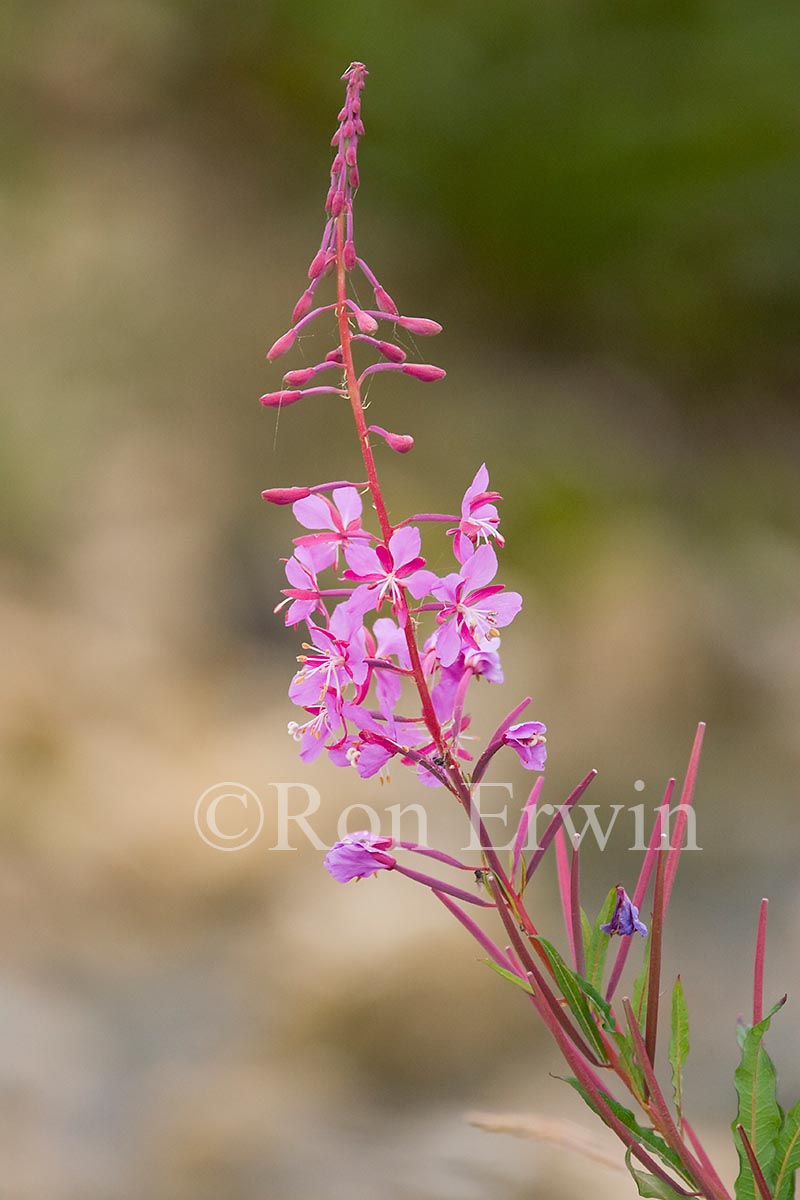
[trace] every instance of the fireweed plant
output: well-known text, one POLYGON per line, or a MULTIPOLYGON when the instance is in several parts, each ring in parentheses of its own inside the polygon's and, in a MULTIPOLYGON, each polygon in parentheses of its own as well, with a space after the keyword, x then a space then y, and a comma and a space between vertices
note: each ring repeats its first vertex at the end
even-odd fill
MULTIPOLYGON (((359 182, 358 147, 364 132, 360 103, 368 72, 356 62, 343 75, 347 92, 332 142, 334 153, 322 241, 308 269, 308 284, 294 308, 291 327, 270 348, 267 358, 276 361, 322 316, 335 323, 335 344, 316 365, 287 370, 281 389, 261 396, 261 404, 277 410, 318 396, 352 414, 366 478, 267 489, 264 500, 291 508, 302 530, 285 565, 287 584, 280 605, 287 627, 303 628, 303 646, 288 694, 300 715, 288 726, 306 763, 325 752, 334 763, 366 779, 385 771, 392 759, 416 772, 420 784, 450 792, 477 833, 483 856, 480 869, 438 849, 364 832, 344 836, 328 853, 324 866, 339 883, 395 871, 427 887, 473 938, 489 966, 516 987, 557 1044, 570 1072, 567 1081, 618 1138, 641 1197, 731 1199, 685 1112, 682 1069, 689 1049, 687 1008, 679 976, 671 993, 671 1097, 655 1071, 662 989, 661 958, 664 925, 694 791, 703 734, 698 727, 671 833, 669 815, 675 781, 669 780, 632 895, 616 884, 593 923, 580 906, 580 850, 566 841, 563 818, 587 790, 596 772, 586 775, 556 811, 532 852, 528 835, 542 788, 546 754, 546 726, 525 716, 529 698, 516 705, 474 758, 467 743, 469 688, 478 679, 501 684, 500 633, 520 612, 523 598, 496 580, 504 540, 499 528, 498 493, 491 489, 486 465, 479 465, 455 514, 423 512, 396 521, 390 516, 374 459, 373 438, 402 455, 413 449, 413 438, 367 422, 363 397, 366 381, 388 371, 428 385, 445 377, 441 367, 409 360, 402 334, 423 338, 440 333, 441 326, 426 317, 404 316, 356 247, 353 205, 359 182), (479 814, 475 792, 495 756, 510 750, 538 777, 522 810, 511 852, 495 848, 479 814), (552 845, 566 930, 566 955, 541 933, 527 907, 526 887, 552 845), (452 541, 453 571, 434 574, 421 554, 422 527, 441 522, 452 541), (614 1000, 631 944, 645 938, 642 968, 628 998, 614 1000), (316 293, 330 276, 336 298, 320 305, 316 293), (649 930, 638 915, 653 881, 649 930), (467 911, 481 910, 495 925, 491 933, 467 911), (364 496, 368 498, 376 529, 365 523, 364 496), (374 307, 362 307, 356 288, 374 298, 374 307), (437 875, 408 864, 422 859, 437 875)), ((766 926, 766 900, 758 919, 751 1022, 740 1021, 741 1062, 734 1075, 739 1107, 732 1128, 741 1167, 734 1187, 737 1200, 790 1200, 800 1159, 800 1102, 785 1114, 776 1100, 776 1074, 762 1040, 785 997, 765 1013, 762 999, 766 926)))

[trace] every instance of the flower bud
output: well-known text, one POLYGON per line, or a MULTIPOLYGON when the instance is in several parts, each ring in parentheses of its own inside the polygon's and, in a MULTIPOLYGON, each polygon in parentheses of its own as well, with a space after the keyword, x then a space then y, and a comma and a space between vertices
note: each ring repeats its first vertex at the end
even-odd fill
POLYGON ((361 309, 356 309, 354 315, 359 329, 362 333, 373 334, 378 328, 378 324, 376 320, 361 309))
POLYGON ((271 503, 278 505, 288 505, 293 503, 298 500, 308 497, 311 493, 309 487, 289 487, 287 488, 281 488, 267 489, 261 493, 263 499, 271 503))
POLYGON ((294 329, 290 329, 275 342, 267 353, 266 358, 271 361, 283 355, 291 349, 295 341, 297 335, 294 329))
POLYGON ((341 345, 335 349, 327 353, 324 362, 334 362, 338 364, 343 364, 343 353, 341 345))
POLYGON ((368 427, 368 431, 376 434, 382 437, 387 443, 391 449, 398 453, 404 454, 410 451, 414 445, 414 438, 410 435, 399 435, 386 430, 376 425, 372 425, 368 427))
POLYGON ((308 367, 287 372, 284 376, 284 382, 292 387, 303 385, 313 378, 316 372, 314 367, 308 367))
POLYGON ((375 341, 376 347, 383 356, 390 361, 396 363, 404 362, 407 356, 404 350, 394 344, 383 341, 375 341))
POLYGON ((293 404, 303 398, 304 392, 297 390, 283 390, 276 392, 268 393, 260 397, 260 403, 267 407, 272 407, 281 408, 293 404))
POLYGON ((377 285, 374 290, 376 304, 379 310, 395 316, 399 315, 399 310, 391 297, 382 286, 377 285))
POLYGON ((308 278, 313 280, 319 277, 322 273, 327 263, 327 251, 324 249, 320 249, 312 261, 308 269, 308 278))
POLYGON ((412 364, 403 364, 400 369, 404 373, 424 382, 429 382, 436 381, 445 377, 446 373, 444 369, 430 364, 412 364))
POLYGON ((308 288, 301 296, 296 304, 292 314, 292 323, 295 324, 298 322, 310 312, 313 304, 313 288, 308 288))
POLYGON ((344 249, 344 265, 347 270, 352 270, 356 264, 356 253, 355 246, 352 240, 348 240, 345 244, 344 249))
POLYGON ((397 320, 398 324, 412 333, 421 336, 432 336, 442 332, 442 326, 438 323, 429 319, 403 316, 399 316, 397 320))

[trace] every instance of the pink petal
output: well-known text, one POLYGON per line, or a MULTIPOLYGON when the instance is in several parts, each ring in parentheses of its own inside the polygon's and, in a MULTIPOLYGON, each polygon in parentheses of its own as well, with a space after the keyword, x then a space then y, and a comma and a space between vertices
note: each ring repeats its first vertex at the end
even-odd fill
POLYGON ((325 529, 335 531, 337 527, 334 520, 330 503, 327 499, 319 495, 312 495, 295 502, 292 509, 294 516, 300 524, 309 529, 325 529))

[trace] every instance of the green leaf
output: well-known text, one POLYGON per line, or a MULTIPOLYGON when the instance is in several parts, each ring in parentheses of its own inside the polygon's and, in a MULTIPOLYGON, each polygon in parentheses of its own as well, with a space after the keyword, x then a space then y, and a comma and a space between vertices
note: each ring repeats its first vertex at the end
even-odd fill
POLYGON ((556 982, 568 1007, 600 1059, 603 1063, 607 1062, 606 1050, 584 992, 585 982, 569 968, 556 948, 542 936, 538 939, 552 967, 556 982))
MULTIPOLYGON (((693 1187, 693 1182, 687 1177, 685 1169, 678 1156, 657 1132, 638 1123, 633 1113, 608 1092, 601 1091, 603 1098, 614 1116, 634 1134, 639 1142, 656 1155, 669 1167, 675 1171, 693 1187)), ((574 1078, 566 1078, 565 1081, 577 1091, 591 1110, 607 1124, 605 1117, 595 1104, 593 1099, 578 1080, 574 1078)))
POLYGON ((586 949, 586 973, 589 981, 596 989, 601 989, 606 958, 610 942, 610 936, 600 930, 600 926, 609 922, 613 914, 616 902, 616 887, 613 887, 608 894, 593 926, 586 949))
POLYGON ((634 1167, 632 1163, 632 1154, 629 1148, 625 1156, 625 1163, 636 1184, 639 1196, 656 1200, 682 1200, 681 1194, 666 1183, 655 1176, 634 1167))
POLYGON ((497 973, 520 988, 528 994, 533 994, 533 989, 528 980, 524 980, 517 975, 501 966, 493 960, 488 958, 480 960, 497 973))
POLYGON ((680 977, 677 976, 672 995, 672 1004, 671 1023, 672 1029, 669 1047, 669 1060, 672 1067, 672 1078, 675 1107, 680 1122, 682 1115, 682 1078, 684 1065, 689 1052, 688 1012, 680 977))
POLYGON ((632 999, 632 1007, 640 1026, 643 1026, 646 1014, 649 976, 649 934, 645 943, 644 960, 640 971, 634 983, 632 999))
POLYGON ((775 1200, 793 1200, 795 1192, 794 1182, 795 1172, 800 1166, 800 1101, 785 1116, 779 1136, 773 1165, 774 1177, 773 1191, 775 1200))
POLYGON ((770 1026, 771 1019, 786 1000, 785 995, 759 1023, 748 1029, 743 1038, 742 1057, 734 1076, 739 1103, 737 1115, 732 1124, 734 1139, 740 1162, 740 1169, 735 1186, 736 1200, 760 1200, 758 1189, 743 1146, 736 1130, 737 1123, 743 1126, 768 1185, 772 1188, 775 1180, 775 1164, 777 1141, 781 1126, 781 1114, 776 1097, 776 1073, 774 1065, 762 1045, 763 1038, 770 1026))

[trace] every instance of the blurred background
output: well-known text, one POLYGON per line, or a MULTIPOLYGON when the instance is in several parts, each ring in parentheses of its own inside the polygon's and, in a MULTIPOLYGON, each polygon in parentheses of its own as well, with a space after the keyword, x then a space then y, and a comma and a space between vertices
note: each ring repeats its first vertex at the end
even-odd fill
MULTIPOLYGON (((698 853, 685 856, 666 950, 669 975, 680 968, 694 1024, 687 1082, 691 1112, 728 1171, 736 1015, 747 1008, 758 898, 772 897, 767 997, 791 996, 770 1037, 787 1105, 798 1095, 800 572, 798 378, 800 143, 796 79, 800 10, 792 0, 656 0, 333 3, 295 0, 9 0, 1 8, 3 405, 1 409, 2 753, 1 1195, 18 1200, 241 1200, 378 1195, 405 1200, 629 1195, 626 1178, 465 1124, 469 1109, 546 1113, 591 1125, 519 996, 479 964, 466 935, 408 881, 385 877, 348 889, 332 883, 313 848, 274 853, 276 781, 306 781, 324 797, 316 828, 329 838, 344 804, 425 801, 442 845, 463 845, 458 815, 398 771, 386 789, 319 764, 304 769, 285 733, 297 640, 272 613, 293 528, 290 512, 264 506, 262 487, 360 475, 350 425, 318 401, 274 415, 256 403, 281 377, 263 354, 286 325, 319 239, 342 70, 355 58, 368 64, 358 246, 405 312, 437 318, 446 331, 420 352, 449 371, 442 385, 374 386, 371 417, 418 440, 409 458, 379 457, 394 512, 452 509, 482 460, 505 497, 503 578, 526 596, 524 614, 504 639, 507 688, 476 689, 474 727, 481 734, 525 692, 551 731, 546 799, 555 804, 594 765, 594 802, 656 805, 668 775, 682 773, 697 720, 709 722, 698 796, 698 853), (219 780, 241 781, 264 800, 265 833, 241 854, 217 854, 196 836, 195 798, 219 780)), ((630 824, 586 859, 586 906, 595 910, 611 884, 636 879, 630 824)), ((552 874, 543 871, 534 910, 557 933, 552 874)), ((530 777, 504 763, 520 805, 530 777)))

